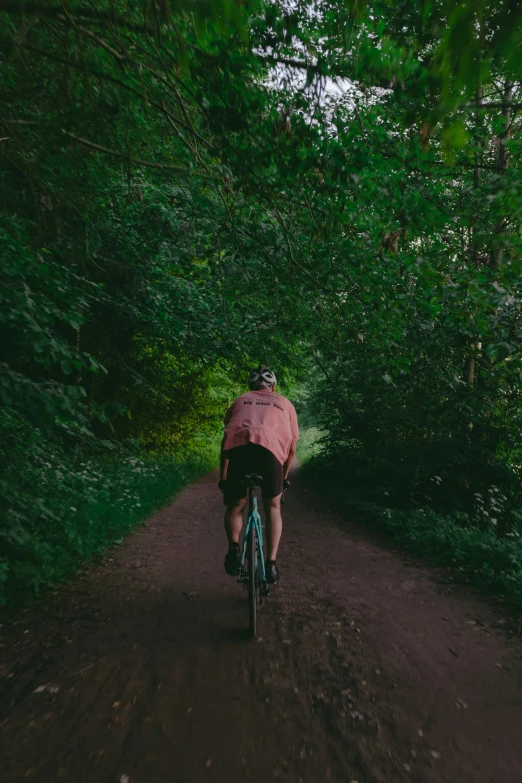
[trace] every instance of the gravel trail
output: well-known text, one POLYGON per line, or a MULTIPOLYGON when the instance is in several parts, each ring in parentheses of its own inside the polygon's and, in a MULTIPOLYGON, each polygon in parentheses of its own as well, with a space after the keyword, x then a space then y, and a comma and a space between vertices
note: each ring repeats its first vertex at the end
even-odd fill
POLYGON ((279 561, 282 578, 258 617, 260 640, 248 640, 245 631, 248 619, 247 601, 239 585, 224 573, 223 511, 214 473, 199 480, 84 575, 0 628, 0 780, 4 783, 24 781, 86 783, 222 783, 249 778, 253 783, 396 783, 520 783, 522 779, 522 642, 495 609, 469 592, 443 585, 437 572, 407 562, 350 529, 296 478, 284 507, 285 525, 279 561))

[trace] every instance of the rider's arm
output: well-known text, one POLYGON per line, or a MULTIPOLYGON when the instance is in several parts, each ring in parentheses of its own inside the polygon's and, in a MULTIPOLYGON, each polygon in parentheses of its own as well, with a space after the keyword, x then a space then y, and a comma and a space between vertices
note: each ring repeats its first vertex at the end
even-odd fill
MULTIPOLYGON (((228 469, 229 460, 224 449, 225 437, 224 435, 221 443, 220 458, 220 480, 226 480, 228 469)), ((230 420, 231 415, 233 408, 233 404, 227 410, 224 417, 224 422, 225 430, 230 420)))
POLYGON ((221 444, 220 465, 220 479, 225 480, 227 476, 229 460, 229 458, 227 457, 223 447, 224 445, 224 437, 221 444))
POLYGON ((296 441, 292 441, 289 453, 287 458, 283 466, 283 479, 287 479, 291 466, 295 457, 296 451, 296 441))
POLYGON ((290 425, 292 436, 291 444, 288 456, 283 467, 283 477, 285 481, 287 478, 296 453, 296 445, 299 438, 299 433, 297 417, 295 409, 293 405, 289 402, 290 425))

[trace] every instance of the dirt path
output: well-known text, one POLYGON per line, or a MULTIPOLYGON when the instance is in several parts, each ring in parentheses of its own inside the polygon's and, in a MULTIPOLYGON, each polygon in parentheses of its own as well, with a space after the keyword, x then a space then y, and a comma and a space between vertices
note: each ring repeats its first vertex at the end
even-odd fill
POLYGON ((214 475, 197 482, 82 579, 60 590, 48 605, 22 614, 18 623, 0 627, 0 780, 4 783, 23 781, 94 783, 221 783, 247 778, 256 783, 279 780, 291 783, 393 783, 397 781, 476 783, 520 783, 522 779, 522 644, 507 634, 498 616, 482 602, 453 594, 424 568, 413 567, 346 530, 332 512, 320 512, 312 495, 296 481, 285 507, 286 528, 279 562, 284 577, 260 616, 261 639, 255 643, 244 639, 247 605, 238 585, 223 573, 222 508, 215 490, 214 475))

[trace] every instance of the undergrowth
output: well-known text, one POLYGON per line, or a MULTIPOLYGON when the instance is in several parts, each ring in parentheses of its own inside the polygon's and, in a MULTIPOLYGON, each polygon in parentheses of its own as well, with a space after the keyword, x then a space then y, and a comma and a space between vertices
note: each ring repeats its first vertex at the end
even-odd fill
POLYGON ((441 513, 429 507, 409 508, 388 507, 383 501, 382 494, 376 487, 374 493, 369 492, 367 500, 361 500, 357 487, 357 477, 346 470, 336 470, 334 462, 319 454, 308 461, 303 467, 300 474, 303 481, 334 501, 341 511, 356 523, 380 532, 406 552, 426 560, 433 565, 449 567, 459 579, 507 598, 518 610, 522 610, 522 539, 517 524, 512 526, 511 532, 499 535, 496 518, 502 514, 505 497, 497 487, 492 487, 483 495, 476 494, 474 507, 470 512, 456 511, 441 513))
POLYGON ((320 448, 320 444, 321 430, 313 426, 310 426, 300 429, 300 438, 297 444, 297 458, 299 463, 303 464, 307 462, 319 452, 320 448))
POLYGON ((4 442, 3 456, 5 460, 0 483, 0 499, 3 523, 0 527, 0 605, 13 605, 36 595, 44 587, 68 577, 111 544, 118 544, 129 530, 171 499, 175 494, 199 475, 215 467, 218 456, 217 442, 210 436, 196 438, 186 450, 141 453, 134 447, 99 450, 87 456, 85 446, 65 449, 58 443, 47 443, 36 428, 27 427, 21 420, 9 461, 4 442))

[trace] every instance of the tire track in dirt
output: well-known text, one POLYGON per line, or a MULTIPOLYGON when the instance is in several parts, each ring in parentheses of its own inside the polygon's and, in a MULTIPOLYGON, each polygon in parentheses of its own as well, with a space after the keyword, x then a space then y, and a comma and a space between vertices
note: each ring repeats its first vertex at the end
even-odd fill
POLYGON ((360 537, 295 480, 284 509, 285 527, 280 557, 282 580, 260 613, 260 641, 246 640, 247 606, 240 587, 223 572, 222 508, 214 474, 199 480, 89 572, 0 628, 0 779, 5 783, 29 780, 92 783, 221 783, 239 775, 258 783, 281 780, 290 783, 394 783, 401 780, 422 783, 519 783, 522 779, 522 666, 519 640, 505 631, 500 617, 483 601, 438 583, 436 573, 408 563, 360 537))

